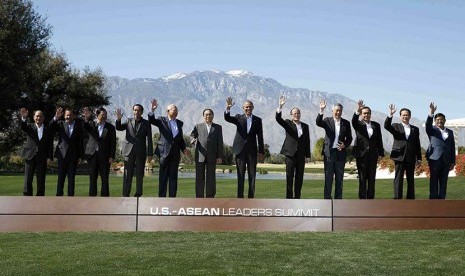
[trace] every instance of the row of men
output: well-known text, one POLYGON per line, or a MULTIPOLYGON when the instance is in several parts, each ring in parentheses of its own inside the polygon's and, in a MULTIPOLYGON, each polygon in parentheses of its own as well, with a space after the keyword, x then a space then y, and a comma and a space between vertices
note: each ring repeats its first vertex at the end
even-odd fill
MULTIPOLYGON (((121 148, 124 159, 123 196, 130 196, 134 172, 136 179, 136 197, 142 196, 145 163, 151 161, 153 153, 160 159, 159 184, 158 196, 163 197, 176 197, 180 153, 188 154, 182 131, 183 122, 177 119, 178 109, 173 103, 166 107, 166 116, 155 117, 154 113, 158 106, 157 100, 153 99, 147 120, 142 118, 143 106, 137 103, 133 107, 133 117, 122 123, 122 110, 117 108, 115 127, 107 122, 107 112, 103 107, 96 110, 96 121, 91 120, 92 114, 88 108, 83 109, 83 123, 76 123, 74 110, 58 108, 48 127, 43 125, 44 115, 40 110, 34 113, 34 123, 27 124, 28 111, 24 108, 20 109, 22 130, 27 133, 27 140, 22 152, 25 162, 24 195, 32 195, 32 175, 37 174, 37 195, 44 195, 46 165, 52 158, 54 132, 58 133, 58 144, 54 155, 58 160, 57 196, 62 196, 66 177, 68 177, 68 196, 74 196, 74 180, 77 165, 82 155, 88 160, 90 171, 89 196, 97 196, 97 178, 100 173, 102 183, 101 196, 109 196, 109 169, 115 157, 116 143, 116 130, 125 131, 125 139, 121 148), (153 152, 151 125, 158 126, 160 137, 153 152), (84 135, 88 137, 83 150, 81 146, 84 135)), ((246 171, 248 175, 248 198, 254 198, 257 161, 264 159, 263 127, 261 118, 252 114, 254 107, 252 102, 247 100, 242 106, 244 113, 231 116, 230 109, 235 104, 230 96, 226 101, 225 121, 236 125, 233 147, 237 171, 237 198, 243 198, 246 171)), ((343 105, 334 104, 331 117, 322 118, 327 102, 321 99, 319 113, 316 119, 316 125, 326 130, 323 150, 325 178, 324 199, 332 199, 332 184, 335 179, 334 199, 342 199, 346 150, 352 143, 351 123, 342 118, 343 105)), ((401 123, 391 123, 397 108, 391 104, 384 126, 394 137, 391 159, 395 160, 394 199, 403 198, 403 179, 405 173, 407 180, 407 199, 415 199, 414 180, 414 171, 421 161, 421 151, 418 128, 409 124, 411 113, 409 109, 403 108, 399 111, 401 123)), ((360 199, 373 199, 375 195, 375 185, 377 162, 384 154, 380 124, 371 120, 371 109, 360 100, 357 109, 352 118, 352 125, 356 133, 353 151, 357 163, 360 199)), ((300 198, 305 165, 310 159, 310 140, 308 124, 301 122, 300 108, 291 108, 290 119, 282 119, 282 109, 287 100, 281 95, 276 113, 276 121, 285 129, 286 135, 281 151, 285 155, 286 171, 286 198, 300 198)), ((222 126, 213 122, 214 111, 206 108, 203 112, 204 122, 197 124, 191 134, 191 143, 195 145, 196 181, 196 197, 214 197, 216 193, 215 165, 222 163, 223 145, 222 126)), ((455 145, 452 131, 444 127, 446 117, 440 113, 433 115, 438 107, 431 102, 426 128, 430 143, 426 155, 430 169, 430 199, 446 198, 448 173, 455 167, 455 145)))

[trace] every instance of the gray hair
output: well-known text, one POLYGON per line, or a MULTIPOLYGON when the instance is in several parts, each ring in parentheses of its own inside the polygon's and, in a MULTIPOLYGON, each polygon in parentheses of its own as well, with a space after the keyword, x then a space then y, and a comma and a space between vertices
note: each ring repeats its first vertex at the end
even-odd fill
POLYGON ((175 108, 177 111, 177 106, 174 104, 169 104, 166 108, 167 111, 172 110, 170 109, 175 108))
POLYGON ((332 106, 332 110, 333 110, 337 107, 339 107, 341 110, 342 112, 343 108, 342 104, 338 103, 337 103, 332 106))

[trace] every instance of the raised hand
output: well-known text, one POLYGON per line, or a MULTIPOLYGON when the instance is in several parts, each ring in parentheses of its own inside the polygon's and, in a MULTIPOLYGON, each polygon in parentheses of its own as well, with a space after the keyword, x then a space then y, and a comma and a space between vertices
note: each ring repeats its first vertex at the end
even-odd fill
POLYGON ((153 113, 157 108, 158 106, 157 99, 152 99, 151 102, 151 107, 153 113))
POLYGON ((364 107, 365 107, 363 100, 359 100, 358 103, 358 107, 357 112, 360 113, 361 113, 361 112, 363 108, 364 107))
POLYGON ((21 108, 20 111, 21 117, 24 119, 26 119, 28 115, 28 109, 24 108, 21 108))
POLYGON ((234 107, 235 102, 233 102, 233 98, 232 97, 228 97, 226 100, 227 105, 226 109, 227 108, 228 111, 233 105, 234 107))
POLYGON ((433 115, 437 109, 437 105, 434 104, 434 102, 431 102, 429 108, 430 106, 430 114, 433 115))
POLYGON ((320 102, 320 112, 323 112, 326 107, 326 101, 323 99, 321 99, 320 102))
POLYGON ((64 113, 64 109, 61 107, 59 107, 56 109, 55 118, 57 118, 57 119, 62 117, 64 113))
POLYGON ((286 99, 284 95, 281 95, 279 101, 279 108, 281 109, 284 104, 286 103, 286 99))
POLYGON ((117 118, 118 122, 119 121, 122 119, 123 114, 121 110, 121 108, 117 108, 115 112, 115 114, 117 118))
POLYGON ((394 104, 390 104, 389 107, 388 113, 389 111, 390 116, 394 116, 393 115, 396 111, 397 110, 395 105, 394 104))

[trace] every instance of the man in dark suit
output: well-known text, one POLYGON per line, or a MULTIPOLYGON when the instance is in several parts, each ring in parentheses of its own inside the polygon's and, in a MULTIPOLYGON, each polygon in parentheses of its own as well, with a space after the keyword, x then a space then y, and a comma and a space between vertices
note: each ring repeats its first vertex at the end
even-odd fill
POLYGON ((182 130, 183 122, 177 119, 178 111, 177 107, 173 104, 167 105, 167 116, 160 116, 156 119, 154 113, 158 106, 157 99, 152 99, 152 111, 148 115, 148 121, 159 128, 160 136, 155 150, 155 154, 159 159, 160 164, 159 181, 159 197, 166 197, 169 181, 169 197, 176 197, 177 193, 178 169, 181 157, 180 154, 181 150, 186 155, 190 154, 186 147, 182 130))
POLYGON ((392 123, 393 114, 397 111, 395 105, 391 104, 389 107, 389 115, 385 121, 384 128, 393 135, 394 139, 390 158, 395 162, 394 195, 394 199, 403 199, 403 181, 404 173, 406 174, 407 182, 407 199, 415 199, 414 176, 415 167, 421 165, 421 148, 419 136, 419 131, 418 127, 409 124, 411 116, 411 111, 405 107, 400 110, 400 117, 401 123, 392 123))
POLYGON ((238 182, 237 198, 244 198, 244 191, 245 173, 247 167, 249 185, 248 198, 254 198, 255 190, 256 171, 257 163, 257 141, 258 143, 258 157, 262 162, 264 159, 264 151, 263 132, 262 121, 260 117, 252 115, 254 107, 252 102, 248 100, 244 102, 243 106, 244 114, 237 114, 234 116, 230 116, 230 108, 234 105, 232 97, 228 97, 226 101, 227 105, 224 115, 224 120, 235 125, 237 129, 233 144, 233 153, 235 154, 238 182))
POLYGON ((320 100, 320 111, 316 119, 316 125, 325 129, 325 141, 323 150, 324 160, 325 179, 324 196, 325 199, 331 199, 333 178, 335 178, 335 190, 334 199, 342 199, 343 193, 343 180, 346 157, 346 148, 348 148, 353 140, 351 130, 350 122, 342 118, 343 106, 339 103, 335 104, 332 109, 332 117, 327 117, 323 118, 323 113, 326 106, 326 100, 320 100))
POLYGON ((143 194, 143 182, 145 166, 146 162, 150 162, 152 159, 153 150, 152 131, 150 123, 146 120, 142 118, 143 110, 143 106, 139 104, 135 104, 133 107, 133 118, 128 118, 126 122, 122 123, 121 120, 123 115, 120 108, 117 109, 115 114, 117 118, 115 124, 116 130, 121 131, 126 131, 125 139, 122 146, 122 153, 124 157, 123 195, 123 197, 129 197, 131 192, 134 169, 136 173, 136 190, 135 197, 141 197, 143 194))
POLYGON ((97 196, 97 179, 100 172, 100 175, 102 184, 101 189, 101 196, 105 197, 109 197, 109 178, 110 164, 114 161, 116 149, 116 131, 114 126, 107 122, 107 111, 102 107, 98 108, 95 112, 97 119, 96 121, 91 120, 92 112, 86 107, 83 112, 84 117, 83 128, 88 135, 88 139, 85 145, 84 153, 89 165, 89 196, 97 196))
POLYGON ((205 109, 203 112, 204 123, 196 124, 191 134, 191 144, 195 144, 196 179, 196 184, 195 189, 197 198, 202 198, 206 196, 208 198, 214 198, 216 193, 216 164, 222 164, 223 148, 222 126, 217 124, 213 123, 214 113, 212 109, 205 109))
POLYGON ((430 192, 429 199, 445 199, 446 197, 447 184, 449 172, 454 169, 456 160, 455 149, 455 144, 453 131, 445 127, 446 118, 444 114, 440 113, 434 114, 438 107, 432 102, 430 105, 430 114, 427 118, 426 123, 426 131, 430 141, 429 147, 426 152, 426 158, 428 161, 430 173, 430 192), (433 126, 433 118, 434 116, 435 126, 433 126))
POLYGON ((58 143, 55 152, 55 156, 58 160, 58 167, 57 196, 63 196, 64 184, 66 177, 68 177, 68 196, 74 196, 75 192, 75 178, 77 166, 82 156, 83 149, 82 148, 82 124, 76 121, 76 112, 70 108, 64 109, 60 107, 56 111, 55 117, 53 119, 50 123, 51 129, 58 133, 58 143), (64 121, 59 119, 64 115, 64 121))
POLYGON ((47 164, 53 159, 53 134, 49 128, 44 125, 44 116, 42 111, 38 110, 34 112, 34 123, 27 123, 28 111, 26 108, 21 108, 20 112, 21 116, 21 130, 26 133, 27 137, 26 142, 21 152, 21 156, 25 159, 25 169, 23 194, 26 196, 33 196, 33 188, 32 184, 34 175, 36 172, 37 184, 37 189, 36 196, 45 196, 45 184, 47 164))
POLYGON ((380 124, 371 120, 371 109, 365 105, 361 99, 358 103, 358 109, 354 114, 352 120, 352 125, 356 133, 356 137, 352 153, 356 160, 359 183, 359 199, 374 199, 375 195, 375 184, 378 159, 384 156, 384 150, 380 124), (358 120, 361 114, 362 120, 358 120))
POLYGON ((286 101, 284 96, 281 96, 279 102, 279 107, 276 113, 276 121, 285 129, 286 135, 280 154, 285 155, 286 171, 286 199, 301 199, 301 188, 302 188, 305 165, 308 161, 310 157, 310 142, 309 129, 308 125, 300 121, 301 115, 300 109, 296 108, 291 109, 290 113, 292 120, 287 119, 285 120, 282 119, 282 108, 286 101))

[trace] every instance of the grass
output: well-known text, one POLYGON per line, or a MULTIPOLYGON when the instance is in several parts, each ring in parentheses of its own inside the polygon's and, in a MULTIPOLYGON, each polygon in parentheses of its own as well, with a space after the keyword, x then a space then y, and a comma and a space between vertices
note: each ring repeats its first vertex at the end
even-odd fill
MULTIPOLYGON (((262 168, 268 172, 279 173, 285 173, 286 171, 285 165, 281 164, 261 164, 259 163, 257 167, 258 167, 258 169, 262 168)), ((323 174, 324 170, 322 166, 317 166, 307 165, 305 168, 305 173, 318 174, 323 174)), ((217 165, 217 169, 223 169, 221 170, 229 169, 232 171, 236 171, 236 167, 232 165, 217 165)), ((187 171, 194 172, 195 172, 195 164, 185 164, 181 166, 187 171)), ((347 166, 345 169, 346 172, 350 172, 352 170, 350 166, 347 166)))
MULTIPOLYGON (((271 233, 237 232, 202 233, 193 232, 117 233, 100 232, 84 233, 67 232, 63 233, 0 233, 0 275, 284 275, 465 275, 465 245, 465 230, 446 231, 381 231, 314 233, 271 233)), ((257 180, 256 198, 285 198, 285 180, 257 180)), ((23 175, 0 175, 0 196, 18 196, 22 195, 23 175)), ((303 198, 323 198, 323 180, 304 180, 303 198)), ((217 198, 234 198, 236 194, 236 179, 218 179, 217 198)), ((465 199, 464 178, 449 178, 448 199, 465 199)), ((379 180, 376 184, 376 198, 392 198, 392 180, 379 180)), ((146 176, 144 183, 144 197, 153 197, 157 195, 158 176, 146 176)), ((180 179, 178 197, 194 197, 194 179, 180 179)), ((358 184, 357 179, 345 179, 344 184, 344 198, 357 198, 358 184)), ((76 196, 88 196, 88 175, 78 175, 76 181, 76 196)), ((416 182, 416 194, 418 199, 428 199, 428 179, 418 178, 416 182)), ((120 196, 122 189, 122 177, 110 176, 111 196, 120 196)), ((56 187, 56 175, 47 175, 46 196, 54 196, 56 187)))
MULTIPOLYGON (((256 183, 256 198, 285 198, 285 180, 267 180, 259 179, 256 183)), ((0 175, 0 196, 18 196, 22 195, 23 183, 23 175, 0 175)), ((323 198, 323 192, 324 180, 304 180, 302 191, 302 198, 319 199, 323 198)), ((235 178, 231 179, 221 178, 217 180, 217 198, 235 198, 237 190, 237 182, 235 178)), ((447 199, 465 199, 465 190, 463 186, 465 182, 465 178, 461 177, 449 178, 447 195, 447 199)), ((376 183, 376 199, 391 199, 393 196, 393 179, 379 179, 376 183)), ((185 197, 190 198, 195 197, 195 180, 190 178, 180 178, 178 184, 178 197, 185 197)), ((149 175, 144 178, 144 197, 156 197, 158 194, 158 175, 149 175)), ((429 195, 429 179, 425 178, 415 178, 416 199, 428 199, 429 195)), ((344 179, 344 193, 343 198, 348 199, 354 199, 358 198, 358 179, 344 179)), ((76 178, 76 196, 88 196, 88 175, 78 175, 76 178)), ((110 196, 121 196, 122 192, 122 176, 111 175, 110 180, 110 196)), ((54 196, 56 193, 56 185, 57 175, 49 174, 46 180, 46 196, 54 196)), ((404 183, 404 197, 406 193, 406 183, 404 183)), ((135 193, 135 186, 131 192, 135 193)), ((132 184, 135 185, 135 177, 132 184)), ((34 189, 36 189, 36 185, 34 181, 34 189)), ((248 186, 246 181, 246 192, 248 186)), ((65 182, 65 195, 66 193, 66 184, 65 182)))
POLYGON ((420 231, 386 232, 371 232, 321 233, 193 233, 189 232, 127 233, 26 233, 0 234, 0 275, 463 275, 465 269, 463 240, 465 239, 465 231, 420 231))

